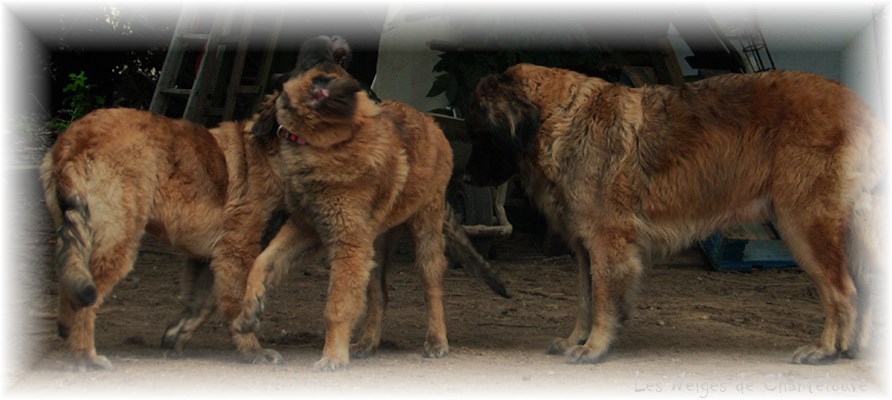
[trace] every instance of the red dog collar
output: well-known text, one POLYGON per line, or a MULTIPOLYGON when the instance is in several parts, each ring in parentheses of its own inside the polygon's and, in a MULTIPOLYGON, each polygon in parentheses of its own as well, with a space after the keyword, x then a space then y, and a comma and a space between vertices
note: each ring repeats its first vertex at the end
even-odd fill
POLYGON ((299 144, 308 144, 305 140, 296 134, 287 130, 284 126, 280 125, 277 131, 278 135, 283 138, 292 142, 299 144))

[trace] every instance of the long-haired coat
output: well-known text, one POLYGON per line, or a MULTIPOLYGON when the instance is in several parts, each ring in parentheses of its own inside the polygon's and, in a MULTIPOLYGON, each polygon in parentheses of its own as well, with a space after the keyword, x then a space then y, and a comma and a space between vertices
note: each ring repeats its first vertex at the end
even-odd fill
POLYGON ((813 75, 795 72, 775 72, 747 75, 726 75, 679 87, 656 86, 633 89, 561 69, 522 64, 480 81, 467 117, 473 148, 467 170, 471 183, 495 186, 519 172, 532 199, 575 251, 579 266, 580 304, 576 326, 568 338, 555 340, 550 351, 566 354, 571 362, 599 362, 606 355, 624 314, 623 310, 641 272, 642 261, 652 253, 667 254, 732 222, 773 219, 802 269, 813 277, 824 309, 825 327, 817 344, 799 348, 793 357, 796 363, 825 363, 843 353, 851 355, 867 344, 870 321, 870 281, 875 274, 879 242, 876 216, 881 207, 884 151, 882 126, 855 94, 838 83, 813 75))

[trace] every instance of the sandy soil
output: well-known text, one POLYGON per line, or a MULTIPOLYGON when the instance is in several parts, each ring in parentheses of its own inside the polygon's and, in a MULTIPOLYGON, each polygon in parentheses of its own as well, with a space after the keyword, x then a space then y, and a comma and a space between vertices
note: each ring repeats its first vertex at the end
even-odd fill
MULTIPOLYGON (((119 284, 103 308, 96 329, 96 347, 115 365, 114 371, 71 372, 62 340, 55 336, 56 277, 51 264, 51 226, 34 187, 27 185, 15 195, 13 216, 20 227, 13 251, 21 271, 11 284, 24 290, 13 304, 13 323, 24 328, 7 376, 9 397, 123 395, 130 397, 186 396, 230 397, 249 395, 297 398, 306 394, 346 396, 371 394, 375 397, 454 397, 467 394, 536 397, 559 393, 705 397, 752 395, 883 395, 883 364, 875 359, 841 360, 826 366, 800 366, 789 363, 794 349, 817 338, 823 322, 815 290, 807 276, 797 270, 735 273, 713 271, 694 251, 647 269, 632 313, 606 362, 598 365, 569 365, 562 357, 545 355, 546 344, 554 337, 568 334, 573 326, 575 305, 575 265, 569 256, 545 258, 540 249, 540 238, 521 227, 511 239, 496 243, 498 258, 492 264, 500 269, 513 298, 502 299, 460 270, 449 270, 446 279, 446 307, 451 353, 444 359, 425 359, 420 355, 427 321, 420 282, 411 263, 412 254, 404 244, 388 279, 391 301, 385 317, 384 345, 374 357, 353 361, 346 371, 319 374, 311 366, 321 353, 324 335, 323 312, 328 273, 322 265, 296 266, 284 283, 272 292, 260 334, 261 342, 283 353, 285 365, 247 365, 240 362, 230 343, 222 317, 214 316, 193 338, 182 358, 167 353, 158 347, 163 329, 178 314, 178 278, 184 260, 174 251, 151 238, 145 241, 134 272, 119 284)), ((880 325, 878 337, 885 337, 886 329, 880 325)))

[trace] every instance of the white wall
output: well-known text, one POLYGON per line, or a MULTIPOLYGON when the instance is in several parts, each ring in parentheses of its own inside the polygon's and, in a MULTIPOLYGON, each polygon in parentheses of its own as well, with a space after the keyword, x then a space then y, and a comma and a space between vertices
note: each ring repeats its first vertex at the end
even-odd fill
MULTIPOLYGON (((840 53, 837 51, 805 51, 801 52, 785 51, 773 52, 771 54, 777 69, 782 70, 794 70, 814 73, 838 81, 840 80, 840 53)), ((772 45, 768 42, 769 51, 772 45)))
POLYGON ((880 70, 878 64, 878 56, 874 25, 872 22, 860 32, 840 53, 841 65, 841 74, 840 81, 857 92, 876 113, 884 112, 881 90, 880 70))
POLYGON ((431 39, 448 40, 455 38, 455 33, 451 31, 446 17, 435 13, 419 13, 419 9, 424 10, 424 7, 411 7, 391 6, 388 12, 380 41, 378 59, 376 69, 377 73, 371 87, 380 98, 400 101, 408 104, 420 110, 425 111, 446 106, 448 102, 444 93, 432 98, 426 96, 434 81, 435 75, 432 71, 433 66, 439 61, 438 52, 430 50, 428 43, 431 39), (412 18, 413 13, 421 14, 421 18, 412 18))
POLYGON ((884 111, 878 53, 877 48, 876 31, 873 21, 867 25, 845 46, 838 51, 807 51, 797 52, 788 50, 772 53, 777 69, 796 70, 815 73, 839 81, 855 91, 875 112, 880 113, 884 111))
MULTIPOLYGON (((840 51, 792 51, 788 49, 777 51, 769 40, 768 48, 777 69, 784 70, 796 70, 813 73, 835 80, 840 80, 841 76, 840 57, 840 51)), ((667 36, 677 56, 678 61, 684 75, 689 76, 697 75, 697 71, 691 68, 683 58, 693 54, 674 27, 671 27, 667 36)), ((742 53, 737 40, 731 40, 732 44, 742 53)), ((764 64, 768 65, 767 58, 764 64)))

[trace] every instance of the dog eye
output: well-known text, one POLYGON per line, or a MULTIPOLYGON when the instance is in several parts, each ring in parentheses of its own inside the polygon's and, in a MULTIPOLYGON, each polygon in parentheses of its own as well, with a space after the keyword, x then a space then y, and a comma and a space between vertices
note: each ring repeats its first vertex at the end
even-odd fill
POLYGON ((316 86, 326 86, 331 80, 331 79, 325 76, 318 76, 312 79, 312 83, 316 86))

